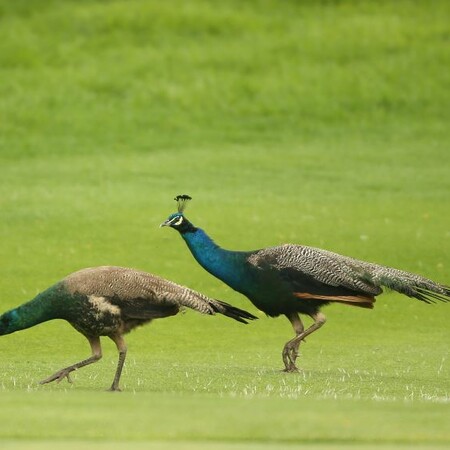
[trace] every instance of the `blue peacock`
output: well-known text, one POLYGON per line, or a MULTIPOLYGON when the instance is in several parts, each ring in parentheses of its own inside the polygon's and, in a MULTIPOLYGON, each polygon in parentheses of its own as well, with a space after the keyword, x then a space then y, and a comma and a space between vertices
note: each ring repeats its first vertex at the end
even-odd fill
POLYGON ((219 313, 244 323, 257 317, 223 302, 208 297, 193 290, 152 274, 134 269, 112 266, 102 266, 80 270, 71 274, 39 294, 32 300, 0 315, 0 335, 5 335, 19 331, 53 319, 64 319, 88 339, 92 352, 92 356, 73 365, 63 368, 41 382, 41 385, 55 381, 59 382, 65 378, 71 383, 70 373, 80 368, 96 362, 102 357, 100 336, 107 336, 115 343, 119 352, 119 358, 115 375, 110 391, 120 391, 119 382, 126 355, 127 349, 123 336, 136 327, 150 322, 154 319, 176 315, 183 308, 190 308, 204 314, 212 315, 219 313))
POLYGON ((167 226, 175 229, 180 233, 194 257, 203 268, 235 290, 243 294, 259 309, 271 317, 285 315, 293 326, 295 337, 284 345, 282 356, 286 372, 298 371, 296 364, 300 343, 309 335, 320 328, 327 320, 321 309, 325 304, 338 303, 365 308, 373 308, 376 296, 382 293, 384 287, 427 303, 438 301, 448 302, 450 298, 450 288, 418 275, 393 268, 359 260, 321 249, 300 245, 288 244, 251 251, 234 251, 226 250, 217 245, 202 229, 195 226, 185 217, 184 210, 191 197, 187 195, 180 195, 175 198, 178 204, 178 211, 170 216, 161 226, 167 226), (305 329, 299 314, 308 315, 313 319, 312 325, 305 329))

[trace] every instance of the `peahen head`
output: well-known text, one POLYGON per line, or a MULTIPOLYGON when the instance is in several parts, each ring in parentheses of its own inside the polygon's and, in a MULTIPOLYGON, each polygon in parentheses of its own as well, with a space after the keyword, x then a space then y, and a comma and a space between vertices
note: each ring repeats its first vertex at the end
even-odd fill
POLYGON ((187 205, 187 202, 192 199, 189 195, 177 195, 174 200, 177 202, 178 210, 177 212, 170 215, 167 220, 160 225, 162 227, 167 226, 175 229, 181 233, 193 232, 197 230, 188 220, 183 213, 187 205))
POLYGON ((18 329, 19 328, 16 322, 17 322, 17 313, 13 310, 11 311, 5 312, 4 314, 0 316, 0 335, 6 335, 12 333, 18 329))

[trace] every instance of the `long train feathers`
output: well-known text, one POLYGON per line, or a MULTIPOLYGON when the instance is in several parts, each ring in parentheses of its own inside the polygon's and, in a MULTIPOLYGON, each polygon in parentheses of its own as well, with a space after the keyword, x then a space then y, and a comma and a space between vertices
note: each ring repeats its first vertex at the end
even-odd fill
POLYGON ((382 286, 428 303, 438 300, 446 302, 450 300, 450 289, 446 286, 439 284, 420 275, 381 265, 367 262, 328 251, 312 247, 290 244, 280 246, 268 248, 254 252, 249 258, 249 262, 257 267, 263 265, 268 260, 277 268, 281 270, 288 268, 310 276, 323 283, 333 286, 343 286, 353 290, 361 291, 373 295, 378 295, 382 293, 382 286))

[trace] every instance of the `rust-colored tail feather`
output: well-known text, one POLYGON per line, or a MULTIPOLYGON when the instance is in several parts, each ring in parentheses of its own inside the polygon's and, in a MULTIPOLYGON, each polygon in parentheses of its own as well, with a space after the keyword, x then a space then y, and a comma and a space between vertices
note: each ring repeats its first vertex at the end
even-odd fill
POLYGON ((362 296, 358 295, 354 296, 349 295, 349 296, 320 295, 316 294, 295 292, 294 295, 299 298, 307 300, 322 300, 327 301, 338 302, 353 306, 355 306, 372 309, 374 307, 375 297, 367 296, 362 296))

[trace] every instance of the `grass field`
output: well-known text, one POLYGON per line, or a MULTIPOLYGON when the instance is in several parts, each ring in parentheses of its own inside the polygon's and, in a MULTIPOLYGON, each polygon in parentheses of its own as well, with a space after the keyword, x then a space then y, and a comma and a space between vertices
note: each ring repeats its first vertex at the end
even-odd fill
POLYGON ((113 344, 105 340, 103 360, 74 374, 74 383, 40 386, 37 381, 89 354, 87 342, 66 323, 56 321, 0 338, 0 441, 2 449, 88 448, 256 450, 365 448, 402 449, 448 448, 450 440, 449 304, 429 305, 389 292, 378 299, 374 312, 334 305, 324 310, 329 322, 301 348, 301 374, 282 374, 281 347, 293 334, 287 319, 268 319, 245 299, 199 268, 175 231, 157 228, 175 209, 174 195, 187 192, 194 198, 185 215, 224 247, 244 250, 290 242, 311 245, 423 274, 443 283, 450 284, 450 201, 448 3, 444 1, 250 1, 50 1, 0 1, 0 310, 6 310, 27 300, 67 274, 80 268, 106 264, 134 267, 153 272, 255 313, 260 319, 247 327, 223 317, 205 317, 192 312, 155 322, 128 335, 128 357, 122 380, 123 393, 103 392, 112 382, 117 356, 113 344))

